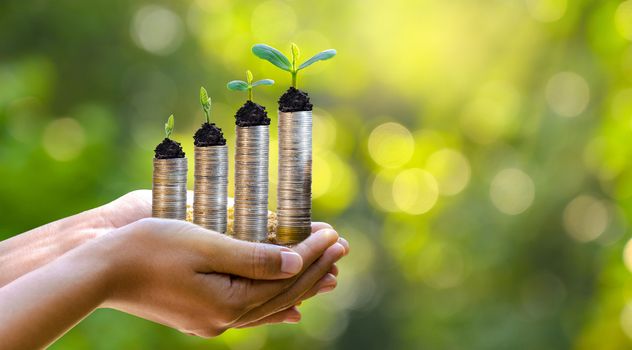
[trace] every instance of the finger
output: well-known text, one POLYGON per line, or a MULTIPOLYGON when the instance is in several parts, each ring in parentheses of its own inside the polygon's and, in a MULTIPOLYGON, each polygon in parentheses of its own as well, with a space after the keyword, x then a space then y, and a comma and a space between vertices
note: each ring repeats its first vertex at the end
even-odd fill
POLYGON ((295 306, 290 308, 276 313, 259 320, 239 326, 238 328, 247 328, 259 326, 267 324, 284 323, 298 323, 301 318, 301 314, 299 310, 295 306))
POLYGON ((330 274, 327 274, 315 285, 307 292, 301 296, 301 300, 299 303, 303 301, 313 297, 317 295, 329 292, 333 290, 337 287, 337 281, 336 277, 330 274))
MULTIPOLYGON (((299 254, 302 258, 303 263, 301 271, 295 277, 274 282, 264 281, 240 280, 236 286, 242 287, 241 289, 245 294, 242 300, 246 301, 252 308, 261 305, 290 287, 301 274, 313 264, 313 262, 323 255, 326 250, 336 244, 338 237, 337 233, 333 230, 329 229, 324 229, 313 234, 305 240, 294 247, 293 251, 299 254)), ((338 244, 344 250, 344 247, 338 244)), ((329 265, 327 272, 331 267, 329 265)))
MULTIPOLYGON (((320 230, 327 229, 333 229, 333 227, 329 224, 325 222, 312 222, 311 226, 312 230, 312 234, 320 230)), ((349 244, 347 240, 341 237, 340 239, 339 237, 338 243, 341 243, 345 248, 345 254, 346 256, 349 252, 349 244)))
POLYGON ((321 230, 326 229, 333 229, 333 228, 330 224, 323 222, 312 222, 311 225, 311 232, 314 233, 321 230))
POLYGON ((339 273, 339 270, 336 264, 332 265, 332 266, 329 272, 329 273, 337 277, 339 273))
POLYGON ((299 277, 291 287, 274 297, 265 303, 252 309, 246 313, 238 320, 238 324, 253 322, 294 305, 301 300, 301 297, 311 289, 321 278, 327 274, 333 264, 344 255, 344 247, 336 242, 325 251, 323 255, 299 277))
POLYGON ((304 264, 303 267, 303 272, 326 251, 325 250, 338 241, 339 237, 336 231, 330 228, 325 228, 315 232, 309 237, 291 249, 302 256, 304 264))
POLYGON ((350 251, 350 246, 347 240, 341 237, 340 237, 338 241, 345 249, 345 255, 347 255, 350 251))
POLYGON ((242 241, 226 236, 217 234, 210 252, 212 269, 216 272, 240 276, 250 279, 263 280, 285 279, 294 276, 303 270, 304 263, 302 256, 289 248, 265 243, 257 243, 242 241))

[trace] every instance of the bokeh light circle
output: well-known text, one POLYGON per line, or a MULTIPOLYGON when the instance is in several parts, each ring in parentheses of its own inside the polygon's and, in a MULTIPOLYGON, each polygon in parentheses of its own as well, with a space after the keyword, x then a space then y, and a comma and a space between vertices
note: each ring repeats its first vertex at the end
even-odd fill
POLYGON ((182 22, 178 15, 166 7, 155 5, 148 5, 139 9, 134 16, 131 28, 132 32, 132 37, 137 45, 149 52, 160 55, 166 55, 176 50, 182 41, 183 33, 183 27, 182 22))
POLYGON ((393 185, 394 175, 391 175, 389 171, 385 170, 382 170, 375 175, 368 189, 369 197, 373 201, 373 206, 383 211, 390 212, 396 212, 398 209, 393 198, 393 185))
POLYGON ((439 192, 437 182, 433 176, 428 172, 424 170, 415 168, 416 169, 408 169, 403 171, 398 174, 393 183, 392 192, 393 200, 396 206, 402 211, 409 214, 416 215, 422 214, 427 212, 434 206, 437 201, 439 192))
POLYGON ((370 134, 368 141, 368 150, 371 157, 376 163, 385 168, 397 168, 407 163, 413 155, 415 142, 412 135, 408 129, 399 123, 391 122, 387 122, 376 127, 370 134))
POLYGON ((471 172, 469 163, 466 157, 457 150, 445 148, 438 151, 430 155, 427 160, 425 169, 433 175, 437 182, 440 195, 448 196, 457 194, 463 190, 467 185, 470 179, 471 172))
POLYGON ((632 271, 632 239, 629 239, 624 248, 623 255, 623 260, 626 267, 631 273, 632 271))
POLYGON ((528 11, 532 18, 538 21, 543 22, 554 22, 562 18, 566 11, 567 7, 567 0, 525 0, 528 11))
POLYGON ((509 168, 501 170, 492 181, 490 189, 490 197, 495 207, 501 212, 510 215, 516 215, 521 213, 530 207, 533 202, 535 195, 535 186, 533 181, 530 176, 521 170, 516 168, 509 168))
POLYGON ((582 113, 588 105, 590 98, 590 92, 589 85, 583 77, 573 72, 560 72, 551 77, 546 85, 545 94, 547 102, 550 108, 557 114, 564 117, 574 117, 582 113))
POLYGON ((42 143, 45 151, 54 159, 61 161, 68 161, 77 157, 82 151, 85 146, 85 133, 84 129, 75 119, 69 118, 60 118, 49 123, 44 132, 42 138, 42 143))
POLYGON ((596 239, 604 233, 609 223, 609 216, 607 207, 603 202, 589 195, 580 195, 572 200, 566 207, 563 214, 563 221, 564 227, 569 236, 578 241, 583 242, 591 241, 596 239))
POLYGON ((615 24, 618 31, 625 39, 632 41, 632 0, 628 0, 623 2, 619 4, 615 13, 615 24))

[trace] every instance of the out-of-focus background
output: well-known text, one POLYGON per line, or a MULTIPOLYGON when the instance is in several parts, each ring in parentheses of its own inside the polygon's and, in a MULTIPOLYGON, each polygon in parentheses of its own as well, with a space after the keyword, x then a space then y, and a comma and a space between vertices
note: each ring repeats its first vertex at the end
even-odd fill
POLYGON ((304 304, 302 323, 233 331, 212 340, 197 339, 122 313, 100 309, 56 343, 52 349, 257 349, 265 348, 568 349, 632 349, 632 244, 624 255, 632 212, 632 1, 592 0, 379 1, 375 0, 269 1, 189 0, 29 1, 3 0, 0 6, 0 238, 6 238, 52 220, 105 203, 130 190, 150 187, 152 150, 163 137, 163 124, 170 113, 176 113, 175 136, 192 155, 192 134, 204 119, 197 100, 200 85, 206 86, 213 99, 212 119, 225 130, 232 151, 234 139, 234 113, 247 96, 225 90, 226 81, 245 78, 247 68, 258 78, 273 78, 278 84, 255 90, 255 101, 267 106, 272 120, 271 209, 275 208, 276 154, 276 100, 289 85, 289 75, 250 54, 250 46, 263 41, 289 53, 290 41, 299 44, 305 58, 323 49, 336 48, 339 56, 308 68, 299 79, 300 87, 310 92, 314 106, 314 218, 331 222, 352 243, 353 253, 342 262, 339 289, 304 304))

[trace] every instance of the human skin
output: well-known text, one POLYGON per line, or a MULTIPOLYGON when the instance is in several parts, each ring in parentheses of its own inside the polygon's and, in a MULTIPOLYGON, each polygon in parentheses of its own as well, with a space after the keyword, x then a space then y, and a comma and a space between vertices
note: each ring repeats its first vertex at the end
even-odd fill
POLYGON ((140 204, 144 199, 138 193, 126 196, 103 207, 28 232, 26 236, 0 243, 0 274, 5 285, 0 289, 0 336, 6 349, 39 348, 49 344, 98 307, 110 307, 179 329, 184 332, 206 337, 215 336, 232 327, 248 327, 268 323, 297 321, 301 316, 294 306, 306 298, 335 287, 337 270, 333 263, 348 251, 348 246, 328 224, 318 223, 313 225, 314 235, 292 249, 272 245, 238 241, 185 222, 161 219, 136 219, 146 217, 151 207, 140 204), (17 247, 20 243, 39 253, 32 257, 12 252, 11 247, 17 247), (71 232, 67 241, 57 242, 58 230, 71 232), (85 225, 88 220, 102 225, 85 225), (19 262, 5 258, 5 252, 19 262), (112 217, 111 210, 122 214, 112 217), (5 268, 6 261, 12 268, 5 268))

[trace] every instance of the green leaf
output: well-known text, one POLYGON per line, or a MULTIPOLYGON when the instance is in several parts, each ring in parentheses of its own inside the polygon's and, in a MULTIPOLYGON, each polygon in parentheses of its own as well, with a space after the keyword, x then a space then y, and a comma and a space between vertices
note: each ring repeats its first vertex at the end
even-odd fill
POLYGON ((206 117, 206 121, 210 123, 210 118, 211 100, 205 88, 201 86, 200 91, 200 102, 201 104, 206 117))
POLYGON ((247 81, 248 85, 252 85, 251 84, 253 80, 253 75, 250 70, 247 70, 247 81))
POLYGON ((264 79, 255 82, 251 84, 251 87, 254 87, 262 85, 272 85, 274 84, 274 80, 268 79, 264 79))
POLYGON ((174 128, 174 116, 175 115, 171 114, 168 119, 167 123, 165 125, 165 130, 166 138, 169 138, 171 135, 174 128))
POLYGON ((300 56, 300 50, 296 44, 294 43, 291 44, 291 49, 293 58, 298 59, 300 56))
POLYGON ((286 71, 291 71, 291 64, 288 58, 282 53, 278 50, 270 46, 263 44, 257 44, 252 47, 252 51, 256 56, 260 58, 268 61, 274 65, 286 71))
POLYGON ((308 60, 301 64, 298 68, 298 70, 304 69, 305 68, 318 61, 325 60, 327 60, 335 56, 337 52, 333 49, 329 49, 321 52, 315 55, 308 60))
POLYGON ((208 94, 205 88, 201 86, 200 91, 200 102, 202 106, 206 106, 204 105, 208 104, 209 100, 208 94))
POLYGON ((297 69, 297 62, 300 56, 300 51, 298 47, 295 43, 291 43, 292 63, 291 61, 292 67, 292 71, 296 71, 297 69))
POLYGON ((227 83, 227 87, 229 90, 238 91, 244 91, 248 89, 249 87, 248 83, 245 82, 240 80, 234 80, 227 83))

